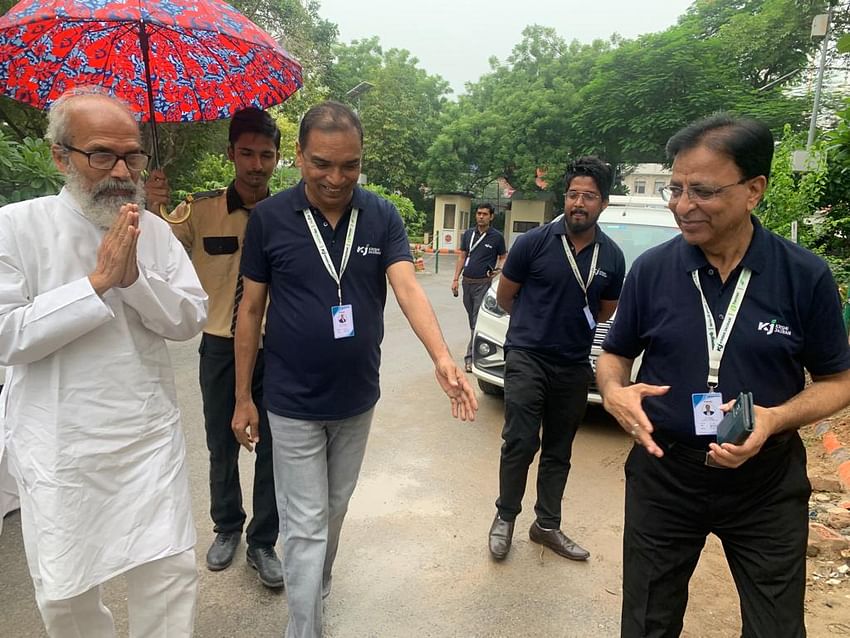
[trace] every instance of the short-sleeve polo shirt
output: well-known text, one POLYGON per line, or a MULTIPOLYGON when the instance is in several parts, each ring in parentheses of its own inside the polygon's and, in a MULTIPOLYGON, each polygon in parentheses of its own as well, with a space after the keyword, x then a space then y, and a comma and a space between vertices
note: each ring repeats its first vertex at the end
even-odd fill
POLYGON ((687 244, 680 235, 644 253, 635 261, 626 280, 613 325, 603 344, 603 350, 631 359, 644 352, 637 382, 672 386, 666 395, 643 399, 643 408, 656 429, 693 447, 706 448, 714 436, 696 436, 691 397, 693 393, 707 392, 708 352, 704 312, 691 272, 697 269, 704 294, 719 330, 743 266, 753 272, 722 358, 717 389, 724 402, 735 398, 741 391, 752 391, 755 404, 769 408, 783 403, 805 388, 804 368, 814 375, 830 375, 850 369, 850 350, 842 322, 840 297, 828 265, 811 252, 763 228, 753 215, 754 234, 740 265, 723 281, 699 247, 687 244))
POLYGON ((498 258, 506 252, 504 236, 497 230, 489 226, 482 240, 476 226, 465 231, 462 237, 460 250, 467 253, 468 260, 463 269, 463 275, 472 278, 483 278, 488 276, 488 271, 494 269, 498 258), (474 247, 470 253, 470 246, 474 247))
POLYGON ((308 209, 315 220, 335 267, 339 271, 351 214, 350 208, 333 229, 318 209, 311 208, 305 194, 304 182, 294 187, 260 202, 251 214, 246 231, 241 268, 244 277, 267 285, 270 297, 264 342, 265 352, 264 401, 268 410, 281 416, 307 420, 336 420, 352 417, 373 407, 379 398, 380 345, 384 334, 383 316, 387 290, 386 269, 398 261, 412 261, 406 232, 400 214, 388 201, 358 187, 354 191, 351 207, 359 210, 352 251, 341 281, 343 304, 351 304, 354 321, 354 337, 334 339, 331 308, 339 303, 336 283, 325 267, 307 225, 303 211, 308 209))
MULTIPOLYGON (((506 350, 517 349, 531 351, 565 363, 587 363, 592 342, 593 334, 584 312, 585 297, 566 256, 561 238, 566 238, 571 248, 564 219, 557 219, 518 237, 509 253, 503 268, 503 275, 521 286, 512 308, 505 346, 506 350)), ((621 248, 597 226, 595 239, 575 256, 583 282, 587 281, 595 245, 599 246, 596 272, 587 293, 587 303, 594 318, 598 318, 601 300, 615 300, 619 297, 625 272, 625 261, 621 248)))

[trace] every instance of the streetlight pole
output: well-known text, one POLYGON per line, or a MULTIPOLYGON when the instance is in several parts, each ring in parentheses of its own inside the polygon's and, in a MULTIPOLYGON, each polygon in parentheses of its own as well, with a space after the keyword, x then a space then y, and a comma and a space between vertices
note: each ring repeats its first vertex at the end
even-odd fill
MULTIPOLYGON (((811 117, 807 140, 806 148, 810 149, 814 141, 816 129, 823 79, 826 63, 829 39, 829 33, 833 11, 832 1, 830 1, 824 29, 819 68, 817 77, 811 117)), ((815 28, 813 25, 813 35, 817 35, 814 32, 815 28)))
POLYGON ((372 83, 365 81, 359 83, 345 94, 349 100, 356 100, 356 110, 359 116, 360 112, 360 100, 361 96, 371 90, 374 86, 372 83))
MULTIPOLYGON (((346 97, 350 100, 356 100, 356 106, 355 111, 359 119, 360 116, 360 99, 363 94, 371 90, 375 86, 371 83, 366 81, 362 81, 345 93, 346 97)), ((358 180, 358 184, 365 185, 367 177, 364 173, 360 173, 358 180)))

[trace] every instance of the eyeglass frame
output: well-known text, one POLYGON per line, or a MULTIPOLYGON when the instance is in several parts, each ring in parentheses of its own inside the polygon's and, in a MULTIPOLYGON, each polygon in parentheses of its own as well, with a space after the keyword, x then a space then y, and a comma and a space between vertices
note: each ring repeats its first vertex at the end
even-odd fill
POLYGON ((748 177, 744 177, 734 183, 714 188, 696 187, 702 188, 709 193, 706 197, 694 193, 694 187, 683 188, 678 186, 666 185, 658 190, 659 194, 664 201, 668 203, 675 200, 679 200, 683 194, 687 193, 689 200, 704 202, 712 200, 722 191, 735 186, 742 185, 754 178, 748 177), (675 189, 679 191, 676 196, 675 189), (666 196, 665 197, 665 193, 670 193, 666 196))
POLYGON ((96 151, 86 151, 67 144, 60 144, 61 147, 67 151, 72 151, 80 154, 86 156, 89 167, 95 170, 112 171, 119 160, 123 161, 129 171, 140 172, 146 169, 150 163, 151 155, 144 151, 135 151, 121 155, 111 151, 98 150, 96 151), (110 167, 96 167, 92 165, 92 156, 97 154, 104 155, 109 155, 114 156, 115 160, 110 167), (146 159, 145 165, 137 169, 131 167, 126 158, 133 155, 140 156, 144 156, 146 159))
POLYGON ((565 199, 577 200, 581 198, 585 201, 590 202, 594 202, 602 200, 602 196, 597 193, 586 191, 581 191, 570 189, 565 192, 565 199), (576 194, 571 198, 570 193, 576 194))

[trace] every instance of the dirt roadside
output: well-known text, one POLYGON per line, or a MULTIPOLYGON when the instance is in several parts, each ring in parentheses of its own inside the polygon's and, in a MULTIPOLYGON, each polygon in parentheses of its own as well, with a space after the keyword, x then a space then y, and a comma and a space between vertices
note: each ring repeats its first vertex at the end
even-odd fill
MULTIPOLYGON (((807 560, 808 574, 806 604, 808 632, 812 638, 826 638, 834 636, 850 636, 850 550, 827 557, 815 556, 807 560)), ((800 431, 807 448, 809 475, 817 487, 816 478, 824 478, 831 482, 837 481, 838 461, 824 449, 822 436, 813 425, 800 431)), ((822 521, 824 509, 830 506, 846 506, 850 500, 850 492, 832 489, 828 491, 814 491, 810 506, 810 517, 822 521)), ((829 419, 829 429, 846 449, 850 450, 850 407, 829 419)), ((850 528, 835 529, 850 540, 850 528)))

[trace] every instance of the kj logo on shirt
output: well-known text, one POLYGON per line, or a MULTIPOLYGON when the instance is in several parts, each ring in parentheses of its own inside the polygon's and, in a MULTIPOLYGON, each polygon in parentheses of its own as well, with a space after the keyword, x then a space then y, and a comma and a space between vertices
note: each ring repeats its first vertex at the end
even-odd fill
POLYGON ((372 247, 368 244, 364 246, 359 246, 356 248, 356 252, 364 256, 371 255, 381 255, 382 253, 380 247, 372 247))
POLYGON ((765 335, 779 334, 787 336, 791 336, 791 331, 789 327, 778 323, 776 319, 765 322, 758 322, 758 330, 767 334, 765 335))

